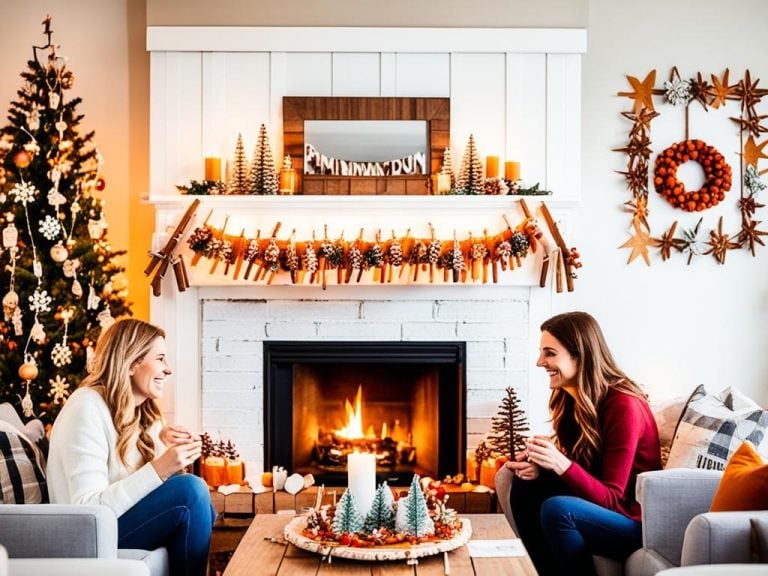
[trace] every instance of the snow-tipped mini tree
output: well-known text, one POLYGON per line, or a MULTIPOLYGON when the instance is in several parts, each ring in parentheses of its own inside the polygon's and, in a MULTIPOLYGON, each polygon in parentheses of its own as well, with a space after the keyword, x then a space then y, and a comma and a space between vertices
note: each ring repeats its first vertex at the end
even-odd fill
POLYGON ((456 193, 460 194, 475 195, 480 195, 484 193, 484 179, 482 163, 474 141, 473 135, 470 135, 467 146, 463 155, 461 169, 456 184, 456 193))
POLYGON ((492 428, 488 438, 488 442, 494 451, 513 459, 516 452, 525 450, 525 437, 524 433, 530 431, 525 413, 521 407, 516 391, 511 387, 506 387, 506 395, 503 399, 497 415, 492 418, 492 428))
POLYGON ((433 534, 435 530, 433 522, 429 515, 429 511, 423 491, 420 484, 420 480, 418 475, 414 473, 408 496, 399 500, 398 505, 396 519, 396 530, 403 533, 410 534, 417 537, 422 537, 428 535, 433 534))
POLYGON ((332 524, 332 532, 337 535, 345 533, 355 534, 362 531, 364 524, 364 520, 360 512, 354 496, 349 489, 345 491, 337 504, 332 524))
POLYGON ((451 179, 451 190, 455 189, 456 185, 456 177, 455 172, 453 166, 452 158, 452 154, 450 148, 446 147, 443 153, 443 165, 442 163, 441 173, 448 174, 451 179))
POLYGON ((248 193, 258 195, 273 195, 278 194, 279 189, 278 178, 265 124, 261 124, 257 143, 252 160, 248 180, 248 193))
POLYGON ((130 311, 124 294, 115 284, 115 276, 125 270, 114 259, 125 252, 112 250, 107 237, 108 226, 98 194, 106 186, 100 171, 102 160, 94 141, 94 133, 83 125, 84 115, 78 110, 82 99, 69 95, 76 80, 52 39, 51 19, 43 20, 45 41, 33 48, 33 56, 22 75, 23 83, 8 111, 8 124, 0 129, 0 225, 2 240, 0 279, 3 313, 0 317, 0 402, 12 402, 26 418, 36 416, 50 424, 87 371, 87 364, 101 330, 130 311))
POLYGON ((242 138, 242 134, 238 134, 236 146, 235 155, 230 173, 228 185, 228 194, 246 194, 249 192, 248 179, 248 165, 242 138))
POLYGON ((378 528, 384 528, 393 529, 395 524, 394 505, 394 501, 392 492, 385 481, 378 487, 373 500, 370 511, 366 519, 364 528, 366 532, 370 532, 378 528))

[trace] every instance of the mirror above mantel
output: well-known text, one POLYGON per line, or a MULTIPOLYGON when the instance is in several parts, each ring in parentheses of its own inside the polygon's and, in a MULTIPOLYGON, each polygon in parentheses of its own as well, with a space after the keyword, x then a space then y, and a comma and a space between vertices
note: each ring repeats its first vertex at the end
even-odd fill
POLYGON ((450 145, 450 98, 390 97, 301 97, 285 96, 283 100, 283 133, 285 153, 291 156, 292 164, 298 175, 298 193, 308 195, 426 195, 432 192, 431 176, 440 170, 444 149, 450 145), (333 140, 346 142, 338 154, 318 144, 318 137, 323 143, 333 140), (359 149, 368 144, 369 156, 359 155, 359 149), (356 158, 344 152, 350 148, 358 148, 356 158), (391 151, 381 146, 381 142, 391 142, 391 151), (413 138, 416 143, 409 146, 407 136, 413 138))

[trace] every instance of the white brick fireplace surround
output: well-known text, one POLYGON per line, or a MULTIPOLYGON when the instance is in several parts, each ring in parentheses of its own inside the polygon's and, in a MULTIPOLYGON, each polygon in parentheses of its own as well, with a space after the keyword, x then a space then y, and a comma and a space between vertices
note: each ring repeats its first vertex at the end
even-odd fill
MULTIPOLYGON (((203 177, 203 157, 231 157, 239 132, 250 154, 261 124, 265 123, 275 158, 283 158, 282 99, 286 96, 450 97, 450 146, 457 169, 471 133, 482 155, 521 162, 523 182, 554 191, 545 199, 566 238, 572 226, 569 221, 581 195, 581 56, 586 50, 586 31, 572 29, 266 28, 149 27, 146 35, 151 64, 149 201, 156 206, 155 249, 162 248, 191 199, 175 193, 175 185, 203 177)), ((264 459, 262 342, 269 340, 324 341, 461 341, 467 343, 467 447, 471 450, 488 430, 507 386, 514 386, 524 402, 533 430, 544 428, 548 391, 545 375, 534 368, 541 322, 551 314, 554 280, 550 275, 547 288, 538 288, 541 249, 514 272, 501 273, 498 284, 409 283, 329 285, 327 290, 278 280, 271 286, 224 276, 221 267, 212 275, 209 260, 189 269, 192 288, 179 294, 170 273, 162 283, 162 296, 151 300, 151 321, 166 329, 173 374, 165 388, 164 407, 168 419, 234 441, 245 459, 260 467, 264 459)), ((254 237, 258 228, 264 237, 280 221, 282 241, 295 229, 299 240, 328 227, 330 237, 354 238, 362 227, 369 242, 376 230, 427 239, 432 224, 442 239, 504 230, 504 215, 516 226, 524 217, 516 200, 510 197, 325 197, 297 196, 289 197, 205 197, 187 233, 209 216, 211 225, 254 237)), ((536 211, 539 198, 530 198, 529 206, 536 211)), ((192 258, 182 239, 185 261, 192 258)))

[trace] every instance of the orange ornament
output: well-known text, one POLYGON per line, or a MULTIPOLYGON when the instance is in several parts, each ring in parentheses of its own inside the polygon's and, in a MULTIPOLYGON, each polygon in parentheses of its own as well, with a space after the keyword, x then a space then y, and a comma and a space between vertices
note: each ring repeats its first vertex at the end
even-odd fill
POLYGON ((20 378, 26 381, 35 379, 38 375, 39 371, 36 363, 26 362, 20 366, 18 372, 20 378))
POLYGON ((653 179, 655 188, 672 206, 691 212, 706 210, 720 203, 731 188, 732 169, 718 150, 699 140, 686 140, 674 144, 659 154, 656 160, 653 179), (699 163, 705 174, 705 182, 699 190, 689 192, 677 178, 678 167, 690 161, 699 163))
POLYGON ((15 154, 13 158, 13 162, 17 168, 22 169, 28 167, 32 160, 31 155, 25 150, 21 150, 15 154))

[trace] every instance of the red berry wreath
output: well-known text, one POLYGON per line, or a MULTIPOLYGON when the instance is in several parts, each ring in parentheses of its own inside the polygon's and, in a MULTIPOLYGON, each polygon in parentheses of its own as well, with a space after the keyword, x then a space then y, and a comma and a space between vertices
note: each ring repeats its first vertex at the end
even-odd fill
POLYGON ((686 140, 674 144, 659 154, 655 162, 654 175, 654 183, 656 191, 667 199, 670 204, 690 212, 701 211, 717 205, 731 188, 732 176, 731 168, 719 151, 701 140, 686 140), (677 179, 678 167, 690 161, 699 162, 705 174, 705 181, 700 190, 690 192, 686 191, 684 184, 677 179))

